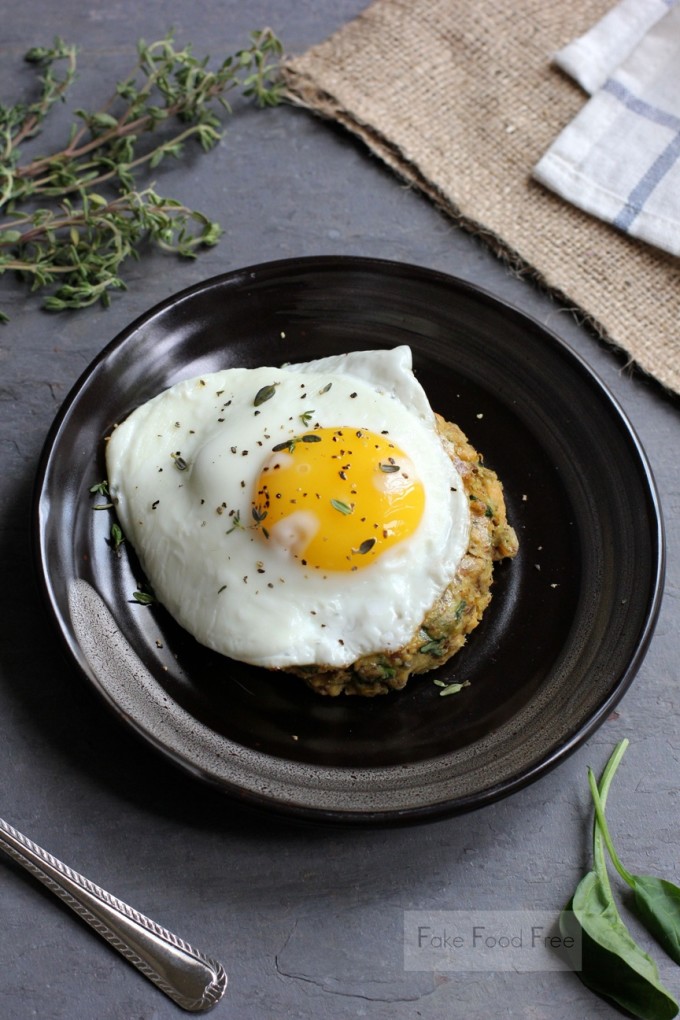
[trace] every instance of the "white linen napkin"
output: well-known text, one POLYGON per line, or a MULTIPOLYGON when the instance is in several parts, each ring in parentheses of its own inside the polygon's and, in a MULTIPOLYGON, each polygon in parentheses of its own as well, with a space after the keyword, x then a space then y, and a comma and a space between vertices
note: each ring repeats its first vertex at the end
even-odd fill
POLYGON ((532 171, 535 178, 573 204, 630 234, 677 256, 680 252, 680 0, 623 0, 589 31, 562 49, 553 60, 592 95, 576 118, 565 128, 532 171))

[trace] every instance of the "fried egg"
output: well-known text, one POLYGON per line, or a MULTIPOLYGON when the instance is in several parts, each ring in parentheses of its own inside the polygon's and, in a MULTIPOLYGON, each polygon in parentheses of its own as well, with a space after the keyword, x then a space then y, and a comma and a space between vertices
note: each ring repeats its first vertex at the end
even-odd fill
POLYGON ((452 580, 469 542, 469 507, 461 478, 443 449, 427 397, 413 373, 410 348, 403 346, 390 350, 362 351, 284 367, 232 368, 181 381, 136 409, 108 438, 106 454, 109 489, 120 523, 159 602, 201 643, 232 658, 270 669, 318 663, 341 668, 366 655, 397 650, 409 640, 438 596, 452 580))

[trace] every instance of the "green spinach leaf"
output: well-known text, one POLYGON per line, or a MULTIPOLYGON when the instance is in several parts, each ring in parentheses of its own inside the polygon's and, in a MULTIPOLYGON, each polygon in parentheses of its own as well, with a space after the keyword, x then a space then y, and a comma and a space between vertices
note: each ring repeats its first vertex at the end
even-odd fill
POLYGON ((680 888, 671 882, 654 876, 632 874, 623 866, 614 847, 604 812, 604 802, 592 772, 589 772, 589 781, 596 814, 596 820, 611 859, 617 871, 634 892, 634 906, 636 914, 647 929, 676 963, 680 964, 680 888))
MULTIPOLYGON (((655 961, 635 942, 620 916, 613 895, 606 866, 603 834, 596 815, 593 827, 593 848, 594 868, 580 882, 573 896, 560 916, 560 929, 564 936, 570 935, 581 948, 581 964, 577 974, 587 987, 617 1004, 642 1020, 672 1020, 678 1013, 678 1004, 662 984, 655 961)), ((616 748, 605 768, 598 792, 602 814, 611 782, 628 742, 623 740, 616 748)))

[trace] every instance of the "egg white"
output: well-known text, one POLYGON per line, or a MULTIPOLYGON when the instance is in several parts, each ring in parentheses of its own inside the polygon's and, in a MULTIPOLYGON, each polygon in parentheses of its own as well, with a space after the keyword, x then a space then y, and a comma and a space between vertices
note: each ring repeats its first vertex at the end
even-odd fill
POLYGON ((462 481, 443 449, 427 397, 412 372, 410 348, 400 347, 390 351, 363 351, 280 368, 229 369, 182 381, 136 409, 109 437, 106 454, 109 488, 126 539, 132 544, 158 600, 199 642, 232 658, 270 668, 310 664, 348 665, 363 655, 397 650, 409 640, 435 601, 453 578, 469 541, 469 509, 462 481), (426 492, 425 511, 416 532, 358 572, 326 572, 307 569, 274 543, 265 543, 251 516, 253 487, 272 447, 315 426, 352 427, 387 433, 412 461, 426 492), (264 388, 273 387, 273 395, 255 407, 254 396, 264 388), (299 416, 314 411, 307 429, 299 416))

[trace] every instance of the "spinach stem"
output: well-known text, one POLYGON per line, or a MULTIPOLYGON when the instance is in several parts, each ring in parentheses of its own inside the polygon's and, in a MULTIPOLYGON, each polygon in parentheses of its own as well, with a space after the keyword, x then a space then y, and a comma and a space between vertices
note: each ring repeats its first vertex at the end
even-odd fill
POLYGON ((617 871, 628 885, 634 888, 635 884, 633 877, 622 864, 613 844, 603 808, 603 804, 593 772, 589 769, 588 776, 591 793, 594 805, 596 818, 596 823, 599 828, 612 861, 617 871))
MULTIPOLYGON (((593 851, 595 870, 609 898, 613 898, 611 887, 607 870, 604 849, 604 830, 599 823, 600 814, 604 821, 604 810, 610 786, 615 773, 629 743, 628 739, 624 738, 616 747, 603 771, 598 790, 592 770, 589 770, 589 779, 592 793, 593 785, 598 792, 598 799, 595 803, 596 812, 593 824, 593 851), (598 816, 597 809, 598 805, 601 811, 598 816)), ((610 838, 606 848, 610 849, 611 840, 610 838)))

